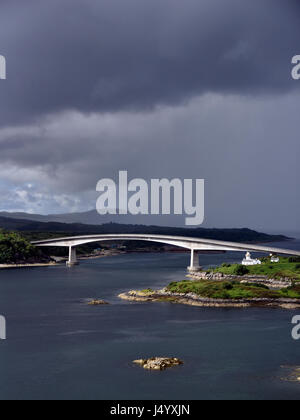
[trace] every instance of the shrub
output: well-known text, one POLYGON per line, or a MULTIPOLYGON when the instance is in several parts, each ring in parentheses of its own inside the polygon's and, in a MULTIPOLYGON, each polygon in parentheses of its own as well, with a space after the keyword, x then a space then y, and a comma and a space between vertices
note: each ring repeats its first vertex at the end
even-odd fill
POLYGON ((243 276, 249 273, 250 273, 250 271, 246 266, 242 265, 238 265, 234 270, 234 274, 239 276, 243 276))
POLYGON ((291 263, 300 263, 300 257, 294 256, 290 257, 289 257, 288 261, 291 263))
POLYGON ((222 287, 226 290, 231 290, 235 287, 234 286, 232 283, 228 282, 224 282, 222 285, 222 287))
POLYGON ((257 283, 244 283, 244 286, 249 287, 261 288, 262 289, 269 290, 269 287, 263 284, 257 283))

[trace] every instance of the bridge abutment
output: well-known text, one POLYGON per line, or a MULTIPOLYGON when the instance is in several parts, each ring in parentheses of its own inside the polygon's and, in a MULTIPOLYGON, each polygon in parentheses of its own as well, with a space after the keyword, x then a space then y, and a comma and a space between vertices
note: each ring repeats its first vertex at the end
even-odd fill
POLYGON ((77 261, 77 257, 76 248, 74 247, 69 247, 69 258, 66 264, 67 264, 68 267, 71 267, 79 264, 78 259, 77 261))

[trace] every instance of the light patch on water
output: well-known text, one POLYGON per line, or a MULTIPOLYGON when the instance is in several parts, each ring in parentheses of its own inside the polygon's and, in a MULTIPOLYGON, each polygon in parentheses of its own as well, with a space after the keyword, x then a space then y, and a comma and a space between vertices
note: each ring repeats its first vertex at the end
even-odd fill
POLYGON ((93 330, 78 330, 76 331, 72 331, 64 333, 58 334, 61 336, 70 336, 86 334, 92 334, 100 332, 101 331, 93 330))
POLYGON ((170 320, 166 321, 169 323, 176 324, 198 324, 215 323, 224 322, 224 319, 212 319, 194 320, 181 320, 177 319, 179 320, 170 320))
POLYGON ((152 342, 159 341, 165 338, 164 336, 150 331, 147 332, 140 329, 127 329, 129 330, 123 329, 125 330, 119 330, 118 333, 121 337, 114 340, 116 341, 125 342, 152 342))

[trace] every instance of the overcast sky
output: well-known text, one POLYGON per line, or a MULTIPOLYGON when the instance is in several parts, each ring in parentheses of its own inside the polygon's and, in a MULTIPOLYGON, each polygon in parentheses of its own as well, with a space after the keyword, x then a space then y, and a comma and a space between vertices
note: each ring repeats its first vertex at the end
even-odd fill
POLYGON ((96 207, 96 183, 100 178, 117 177, 118 170, 128 170, 130 178, 206 178, 206 213, 205 226, 258 228, 262 230, 300 230, 299 158, 300 82, 291 79, 291 58, 300 52, 300 2, 295 0, 87 0, 1 0, 0 27, 0 53, 7 59, 7 81, 0 80, 0 210, 34 212, 43 214, 86 210, 96 207))

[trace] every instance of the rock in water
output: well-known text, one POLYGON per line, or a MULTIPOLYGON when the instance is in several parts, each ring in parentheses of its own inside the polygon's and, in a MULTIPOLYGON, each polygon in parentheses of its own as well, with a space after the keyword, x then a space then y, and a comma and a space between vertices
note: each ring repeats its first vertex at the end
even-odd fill
POLYGON ((177 358, 157 357, 151 357, 153 358, 146 359, 142 359, 134 360, 133 363, 138 364, 144 368, 144 369, 153 370, 165 370, 165 369, 183 364, 183 361, 177 358))
POLYGON ((109 303, 107 302, 106 302, 103 300, 98 299, 98 300, 95 299, 91 301, 87 304, 90 305, 96 306, 99 305, 106 305, 109 303))

